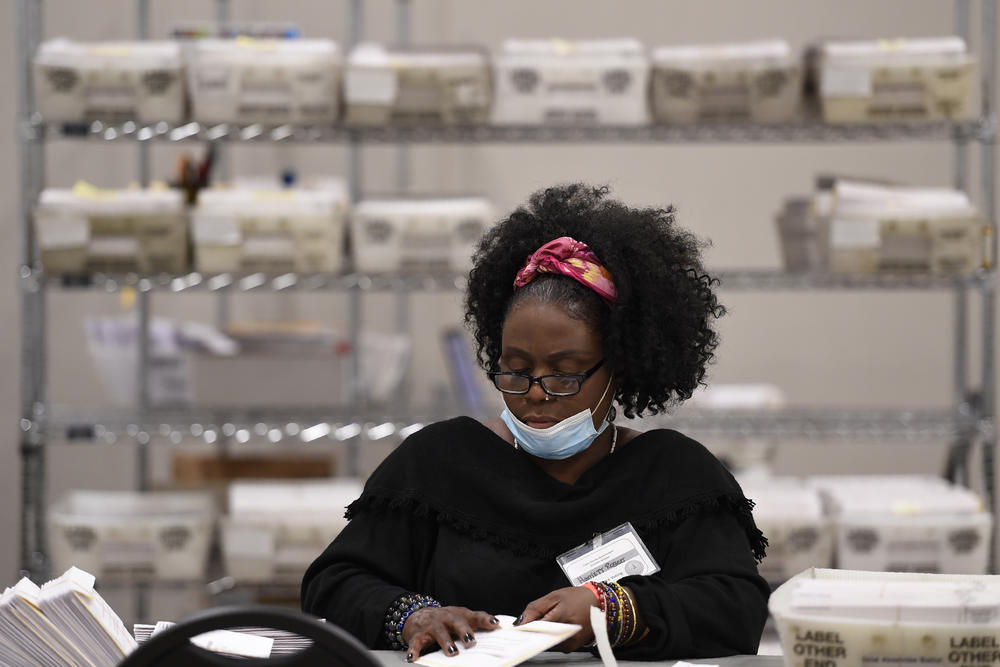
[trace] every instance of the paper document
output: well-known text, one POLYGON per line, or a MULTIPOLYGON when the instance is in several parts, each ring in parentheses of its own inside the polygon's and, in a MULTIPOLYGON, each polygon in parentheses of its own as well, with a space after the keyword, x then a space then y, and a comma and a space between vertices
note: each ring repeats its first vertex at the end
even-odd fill
POLYGON ((480 631, 475 634, 477 644, 467 649, 458 641, 454 642, 460 654, 451 657, 440 650, 423 656, 415 662, 436 667, 510 667, 525 661, 571 637, 581 630, 580 625, 542 621, 535 621, 518 626, 514 626, 515 617, 498 615, 500 628, 490 631, 480 631))

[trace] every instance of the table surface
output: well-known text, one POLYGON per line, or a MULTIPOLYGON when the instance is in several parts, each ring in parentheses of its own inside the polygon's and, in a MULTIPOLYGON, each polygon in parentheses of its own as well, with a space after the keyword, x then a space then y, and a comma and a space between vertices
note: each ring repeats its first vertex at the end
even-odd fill
MULTIPOLYGON (((783 658, 778 656, 739 655, 721 658, 689 660, 694 663, 718 665, 722 667, 783 667, 783 658)), ((545 652, 523 664, 533 665, 543 664, 557 667, 563 665, 571 666, 582 665, 601 665, 600 659, 589 654, 585 653, 566 654, 554 652, 545 652)), ((372 651, 376 658, 386 667, 397 667, 407 664, 404 659, 404 653, 400 651, 372 651)), ((676 660, 669 660, 658 662, 624 661, 619 660, 618 665, 643 665, 648 666, 657 665, 670 666, 674 664, 676 660)))

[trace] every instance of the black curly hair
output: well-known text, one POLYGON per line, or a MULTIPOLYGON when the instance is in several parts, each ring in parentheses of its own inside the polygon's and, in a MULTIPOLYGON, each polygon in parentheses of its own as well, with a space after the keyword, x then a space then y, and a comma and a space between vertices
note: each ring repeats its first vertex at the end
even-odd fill
POLYGON ((702 383, 719 341, 713 323, 726 312, 712 289, 719 283, 704 272, 700 255, 703 244, 692 234, 674 225, 674 208, 633 208, 609 197, 609 188, 576 184, 551 187, 534 193, 528 201, 488 231, 477 245, 468 282, 465 321, 476 339, 479 363, 487 371, 499 370, 503 324, 511 306, 529 298, 559 304, 573 317, 585 322, 602 338, 606 361, 619 383, 615 398, 629 418, 662 412, 687 398, 702 383), (549 241, 566 235, 587 244, 613 277, 618 296, 610 307, 592 290, 567 277, 547 274, 514 292, 513 279, 530 254, 549 241))

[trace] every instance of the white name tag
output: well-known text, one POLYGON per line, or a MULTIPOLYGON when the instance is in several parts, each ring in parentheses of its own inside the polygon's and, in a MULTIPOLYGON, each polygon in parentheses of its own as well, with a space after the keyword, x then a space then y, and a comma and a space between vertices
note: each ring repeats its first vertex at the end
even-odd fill
POLYGON ((560 555, 556 560, 573 586, 578 586, 589 581, 600 581, 613 582, 630 575, 650 575, 661 570, 644 543, 630 523, 625 523, 603 534, 597 535, 590 541, 560 555))

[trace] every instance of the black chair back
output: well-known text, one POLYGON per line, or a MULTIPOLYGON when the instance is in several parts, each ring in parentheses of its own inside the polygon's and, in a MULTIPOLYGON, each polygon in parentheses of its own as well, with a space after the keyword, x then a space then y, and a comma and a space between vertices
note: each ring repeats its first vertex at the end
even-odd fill
POLYGON ((361 642, 339 627, 288 609, 260 606, 220 607, 201 612, 154 636, 124 659, 119 667, 261 667, 382 667, 380 663, 361 642), (190 643, 191 638, 213 630, 231 629, 235 627, 260 627, 287 631, 312 640, 311 646, 293 654, 276 656, 267 659, 235 658, 208 651, 190 643))

